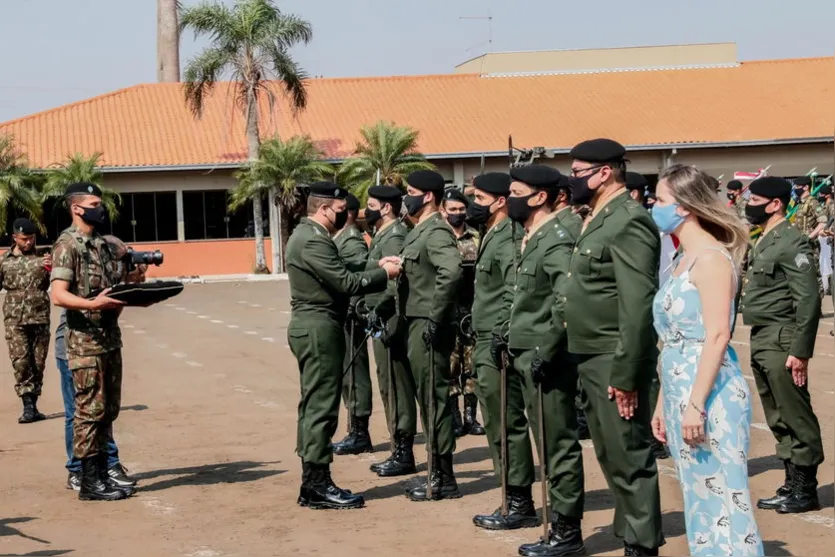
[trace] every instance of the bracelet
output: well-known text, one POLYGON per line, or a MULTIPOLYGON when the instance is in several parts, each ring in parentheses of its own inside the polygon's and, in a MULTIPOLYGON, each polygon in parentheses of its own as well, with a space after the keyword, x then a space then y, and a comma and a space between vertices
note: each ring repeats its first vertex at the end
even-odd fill
POLYGON ((707 415, 705 411, 697 406, 692 401, 689 401, 690 405, 699 412, 700 416, 704 421, 707 417, 707 415))

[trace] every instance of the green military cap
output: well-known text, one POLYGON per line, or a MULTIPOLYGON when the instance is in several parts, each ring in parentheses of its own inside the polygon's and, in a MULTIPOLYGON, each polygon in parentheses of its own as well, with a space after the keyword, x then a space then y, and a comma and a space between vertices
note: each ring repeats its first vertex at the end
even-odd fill
POLYGON ((786 179, 774 176, 766 176, 753 181, 749 187, 749 191, 753 194, 772 199, 780 199, 787 200, 791 195, 792 186, 786 179))
POLYGON ((409 186, 424 192, 432 192, 443 193, 445 186, 445 182, 443 177, 437 172, 429 170, 419 170, 409 174, 406 180, 409 186))
POLYGON ((26 235, 33 235, 37 233, 37 229, 35 225, 28 219, 24 218, 17 218, 13 223, 13 233, 21 234, 26 235))
POLYGON ((562 174, 556 169, 552 167, 544 165, 535 165, 537 164, 511 168, 510 173, 511 178, 515 181, 521 182, 529 186, 542 189, 557 189, 560 185, 562 174))
POLYGON ((349 192, 346 199, 347 199, 346 208, 349 211, 359 211, 360 207, 360 203, 357 197, 349 192))
POLYGON ((384 185, 377 185, 369 187, 368 191, 368 196, 376 199, 385 203, 389 203, 402 198, 402 192, 395 187, 384 185))
POLYGON ((310 196, 334 199, 347 199, 349 192, 345 189, 331 182, 323 181, 312 183, 309 187, 309 192, 310 196))
POLYGON ((726 187, 728 191, 737 191, 742 189, 743 185, 741 181, 737 180, 732 180, 730 181, 729 181, 726 187))
POLYGON ((457 201, 462 203, 466 206, 469 206, 469 201, 462 191, 457 188, 449 188, 444 192, 443 201, 457 201))
POLYGON ((626 149, 619 143, 611 139, 599 138, 582 142, 573 147, 569 154, 572 159, 588 162, 606 163, 615 162, 621 162, 625 161, 626 149))
POLYGON ((804 176, 793 179, 792 181, 795 186, 810 186, 812 182, 811 183, 811 178, 807 176, 804 176))
POLYGON ((101 189, 96 184, 84 182, 74 183, 68 186, 65 195, 67 196, 80 194, 91 195, 98 197, 102 197, 101 189))
POLYGON ((635 172, 626 172, 626 185, 627 189, 634 190, 642 190, 646 188, 648 184, 647 180, 642 174, 635 172))
POLYGON ((475 177, 473 180, 473 187, 489 194, 499 196, 509 196, 510 190, 511 178, 509 174, 500 172, 489 172, 475 177))

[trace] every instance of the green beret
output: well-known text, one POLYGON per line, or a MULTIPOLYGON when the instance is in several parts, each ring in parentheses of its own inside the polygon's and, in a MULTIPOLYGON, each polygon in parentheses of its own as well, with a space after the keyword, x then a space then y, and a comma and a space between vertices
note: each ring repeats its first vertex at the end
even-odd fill
POLYGON ((381 185, 370 186, 368 190, 368 196, 376 199, 385 203, 389 203, 402 198, 402 194, 400 190, 393 186, 381 185))
POLYGON ((359 211, 360 207, 360 203, 357 197, 349 192, 346 199, 347 199, 346 208, 349 211, 359 211))
POLYGON ((509 196, 510 190, 511 178, 509 174, 501 172, 489 172, 475 177, 472 184, 474 188, 495 196, 509 196))
POLYGON ((312 183, 309 187, 309 192, 310 196, 333 199, 346 199, 349 194, 347 190, 331 182, 323 181, 312 183))
POLYGON ((102 194, 101 189, 95 184, 84 182, 79 183, 74 183, 68 186, 65 195, 66 196, 81 194, 86 195, 92 195, 101 198, 102 194))
POLYGON ((534 165, 523 166, 510 169, 510 176, 515 181, 521 182, 531 187, 543 189, 557 189, 560 185, 562 174, 556 169, 550 166, 534 164, 534 165))
POLYGON ((619 143, 609 139, 600 138, 585 141, 574 146, 570 152, 570 156, 572 159, 595 163, 623 162, 626 154, 625 148, 619 143))
POLYGON ((625 181, 627 189, 634 190, 640 189, 641 191, 647 187, 648 183, 646 179, 642 174, 635 172, 627 172, 625 181))
POLYGON ((726 185, 727 190, 734 191, 740 190, 744 187, 743 186, 742 182, 738 180, 732 180, 728 182, 727 187, 726 185))
POLYGON ((28 219, 24 218, 17 218, 13 223, 13 233, 21 234, 26 235, 33 235, 37 233, 37 229, 35 225, 28 219))
POLYGON ((772 199, 785 199, 791 196, 792 185, 786 179, 773 176, 766 176, 753 181, 749 187, 749 191, 753 194, 772 199))
POLYGON ((437 172, 429 170, 418 170, 408 175, 406 181, 409 186, 424 192, 433 192, 442 193, 445 188, 445 182, 443 177, 437 172))

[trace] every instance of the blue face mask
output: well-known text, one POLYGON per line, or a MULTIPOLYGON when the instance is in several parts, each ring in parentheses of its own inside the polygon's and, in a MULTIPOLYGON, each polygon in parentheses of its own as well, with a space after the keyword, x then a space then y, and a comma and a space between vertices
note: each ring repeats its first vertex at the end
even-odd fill
POLYGON ((680 215, 676 212, 679 207, 679 203, 675 203, 668 205, 661 205, 655 204, 651 212, 652 217, 661 232, 668 234, 673 233, 684 221, 686 217, 680 215))

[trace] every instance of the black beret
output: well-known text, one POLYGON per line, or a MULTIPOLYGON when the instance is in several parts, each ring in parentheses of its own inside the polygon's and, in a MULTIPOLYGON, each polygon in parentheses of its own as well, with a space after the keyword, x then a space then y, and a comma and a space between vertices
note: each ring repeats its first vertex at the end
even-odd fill
POLYGON ((349 211, 359 211, 360 207, 360 203, 357 197, 349 192, 346 199, 347 199, 346 208, 349 211))
POLYGON ((646 188, 648 184, 646 178, 642 174, 635 172, 627 172, 625 181, 627 189, 642 189, 646 188))
POLYGON ((796 178, 792 181, 795 186, 809 186, 811 185, 811 181, 810 177, 806 176, 802 176, 804 177, 800 177, 796 178))
POLYGON ((574 146, 570 152, 570 156, 572 159, 590 162, 606 163, 611 162, 620 162, 624 160, 626 153, 625 148, 619 143, 609 139, 600 138, 585 141, 574 146))
POLYGON ((437 172, 429 170, 418 170, 408 175, 406 181, 409 186, 424 192, 433 192, 442 193, 445 188, 444 178, 437 172))
POLYGON ((742 190, 743 186, 742 182, 738 180, 730 180, 727 185, 726 188, 731 191, 742 190))
POLYGON ((510 168, 510 177, 515 181, 521 182, 532 187, 544 189, 556 189, 560 186, 560 182, 562 175, 558 170, 550 166, 533 164, 532 165, 510 168))
POLYGON ((309 187, 309 192, 310 196, 334 199, 346 199, 348 195, 348 191, 334 183, 325 181, 322 181, 311 184, 309 187))
POLYGON ((565 175, 561 175, 559 183, 557 187, 561 189, 571 190, 571 183, 569 177, 565 175))
POLYGON ((102 197, 101 189, 95 184, 84 182, 79 183, 74 183, 68 186, 65 195, 68 196, 76 194, 80 194, 93 195, 98 197, 102 197))
POLYGON ((787 198, 791 196, 792 185, 783 178, 772 176, 766 176, 753 181, 749 187, 749 191, 753 194, 772 199, 779 198, 787 198))
POLYGON ((392 202, 402 198, 402 192, 395 187, 384 185, 377 185, 369 187, 368 191, 368 196, 379 200, 383 202, 392 202))
POLYGON ((24 218, 17 218, 13 223, 13 233, 21 234, 26 235, 32 235, 37 233, 37 229, 35 225, 28 219, 24 218))
POLYGON ((509 174, 501 172, 490 172, 477 176, 473 180, 473 187, 489 194, 499 196, 508 196, 510 192, 510 185, 512 180, 509 174))
POLYGON ((831 195, 833 191, 833 187, 830 183, 829 185, 821 186, 817 193, 820 195, 831 195))
POLYGON ((445 201, 457 201, 462 203, 466 206, 470 205, 469 204, 469 199, 465 195, 462 190, 453 187, 448 189, 444 192, 443 199, 445 201))
POLYGON ((647 198, 650 199, 655 200, 657 199, 657 195, 655 192, 651 191, 647 193, 647 198))

